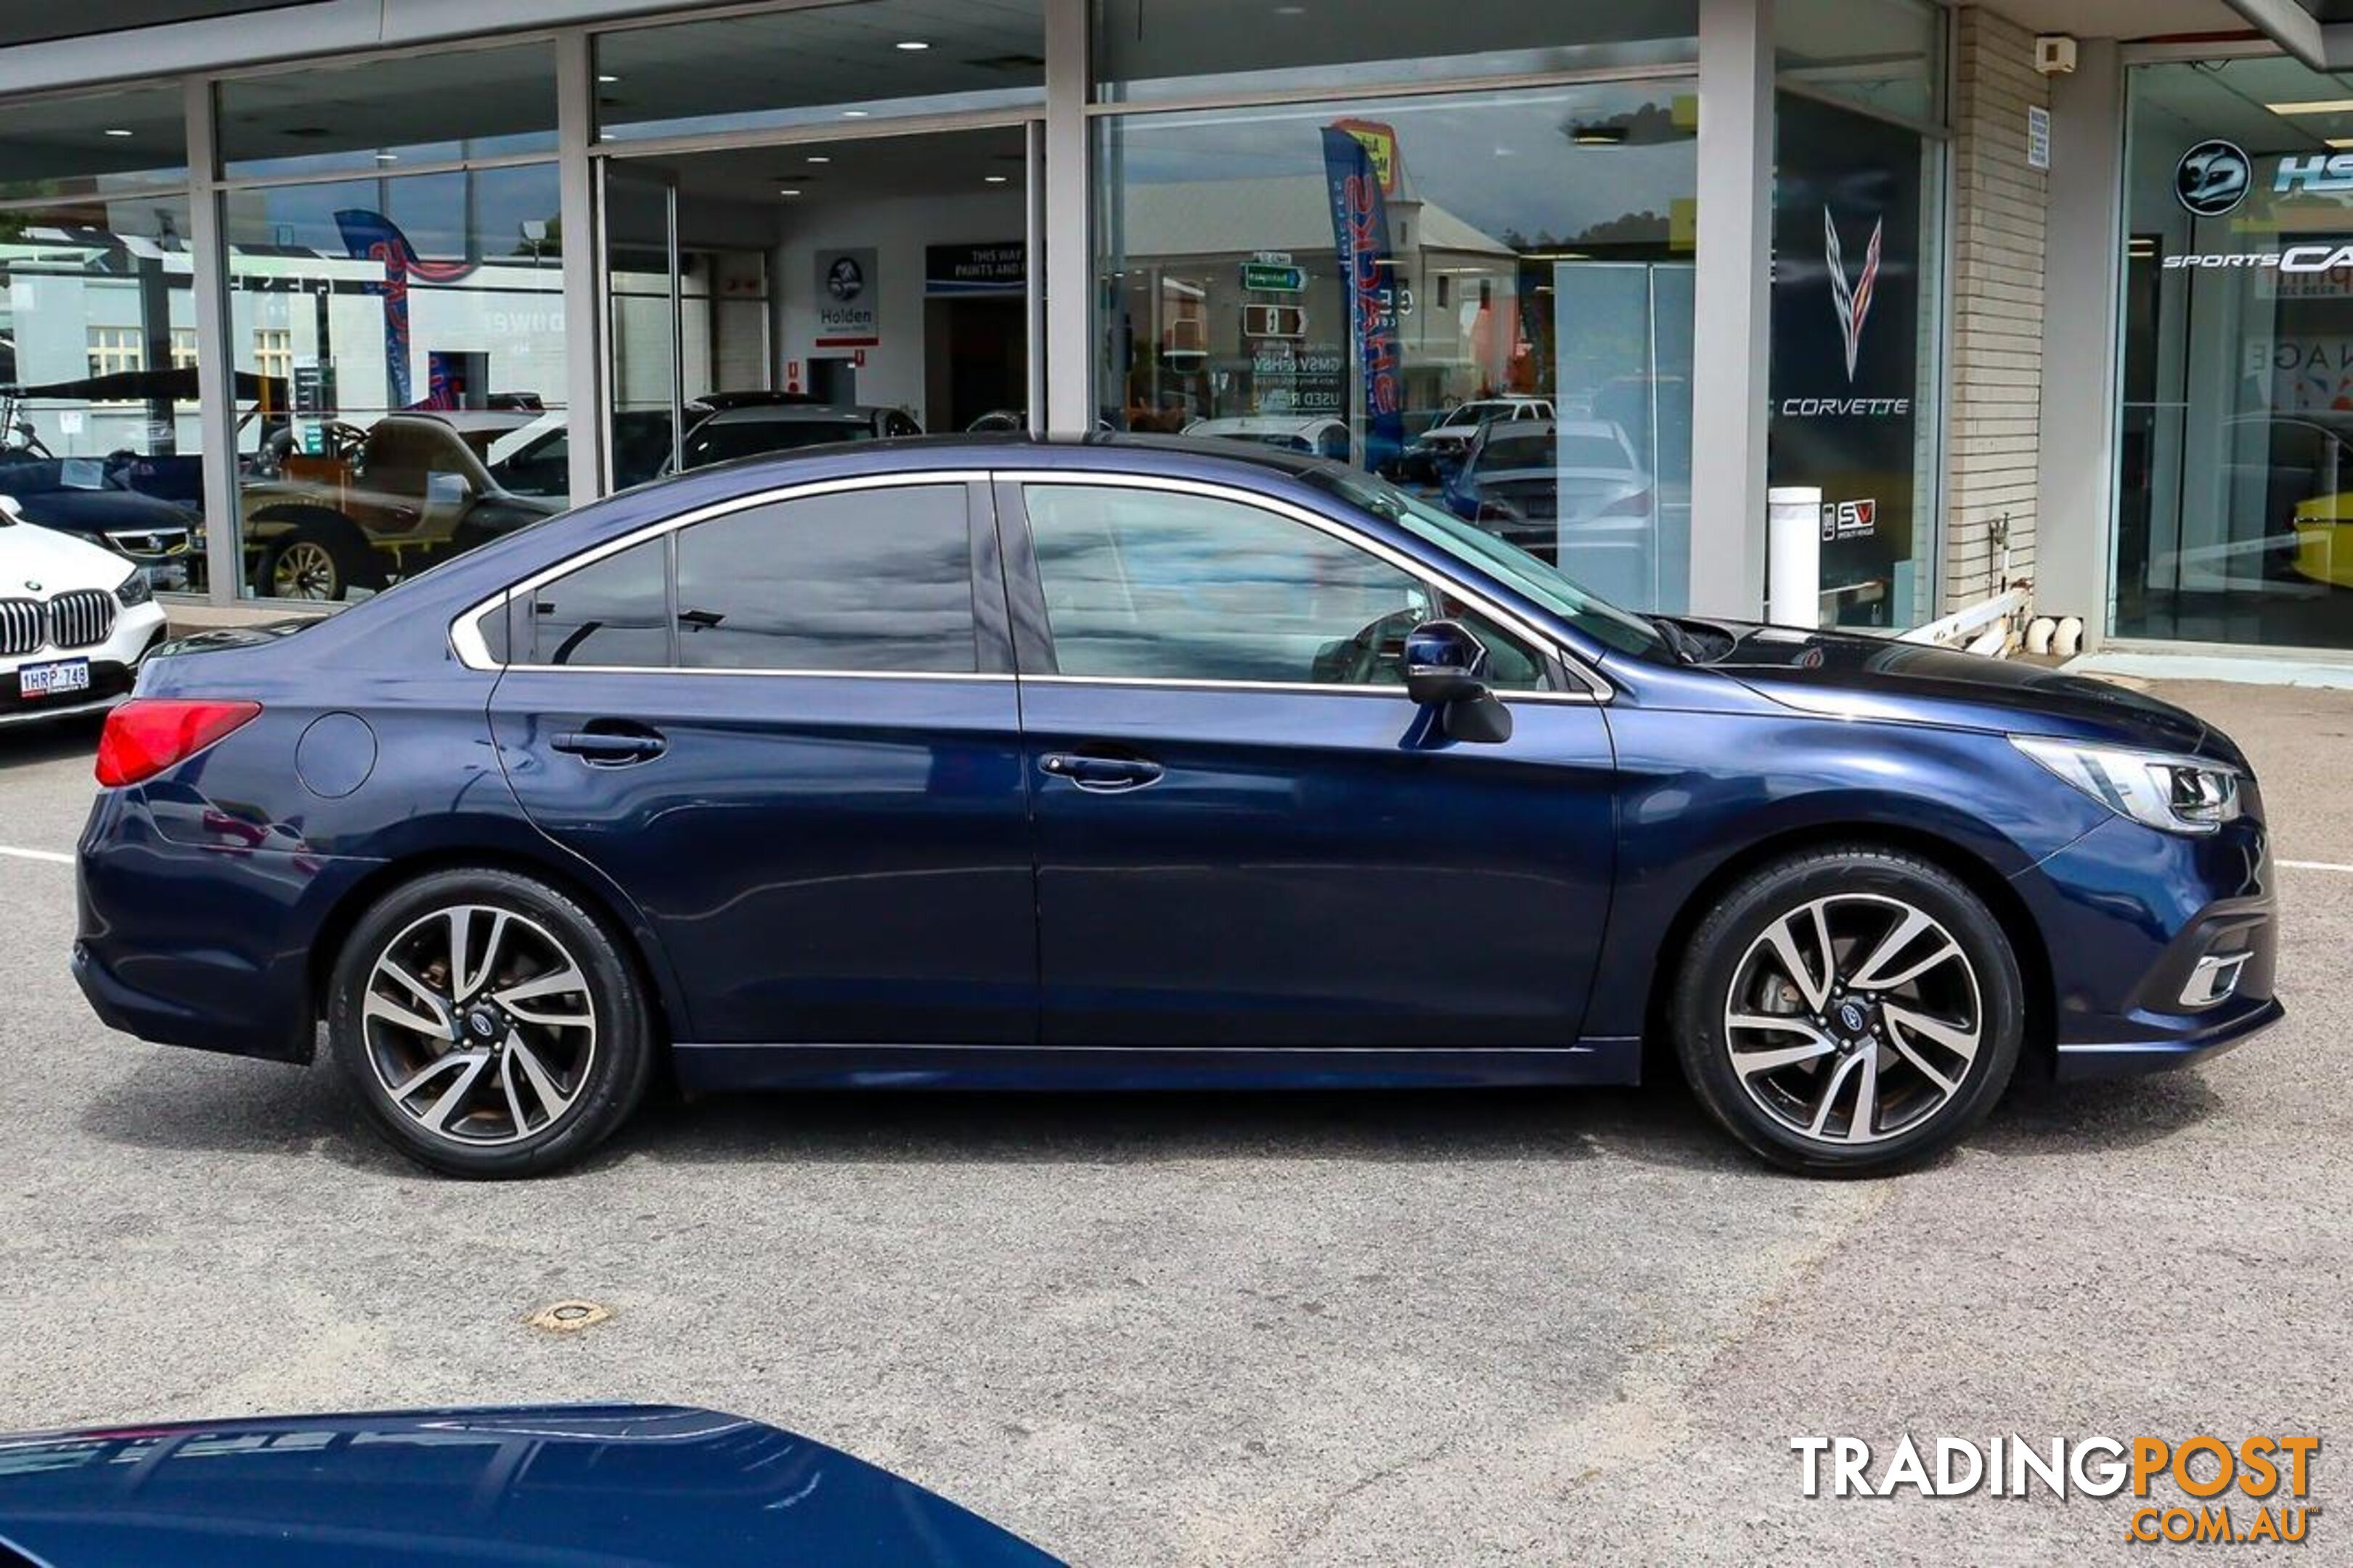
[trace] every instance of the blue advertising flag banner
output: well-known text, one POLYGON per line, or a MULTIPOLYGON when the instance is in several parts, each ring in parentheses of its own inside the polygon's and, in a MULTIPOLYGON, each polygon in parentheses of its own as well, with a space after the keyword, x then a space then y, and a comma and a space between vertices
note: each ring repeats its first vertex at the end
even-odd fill
POLYGON ((1377 470, 1403 448, 1401 363, 1391 275, 1388 217, 1382 183, 1370 150, 1346 130, 1335 126, 1322 132, 1334 220, 1335 248, 1348 301, 1351 335, 1362 374, 1366 466, 1377 470))
POLYGON ((475 261, 427 261, 419 257, 402 230, 384 214, 368 209, 345 209, 333 215, 349 255, 355 259, 375 260, 385 268, 384 281, 367 286, 383 299, 388 407, 396 409, 413 407, 410 361, 411 338, 409 296, 411 281, 438 286, 461 280, 478 269, 475 261))

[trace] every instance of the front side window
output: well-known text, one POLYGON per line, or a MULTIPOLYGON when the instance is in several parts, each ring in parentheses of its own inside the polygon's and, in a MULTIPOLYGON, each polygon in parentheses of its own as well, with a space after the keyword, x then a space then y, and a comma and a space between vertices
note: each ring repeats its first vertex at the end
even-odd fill
POLYGON ((961 485, 937 484, 818 495, 732 513, 681 531, 678 546, 678 647, 681 667, 862 673, 974 673, 977 668, 966 500, 961 485))
MULTIPOLYGON (((1400 686, 1402 640, 1413 627, 1444 612, 1421 579, 1324 531, 1240 502, 1208 497, 1118 487, 1041 485, 1029 488, 1026 500, 1059 671, 1071 677, 1321 685, 1400 686)), ((1544 679, 1544 660, 1522 647, 1496 658, 1497 683, 1534 687, 1544 679)), ((1482 635, 1504 638, 1499 628, 1482 626, 1482 635)))

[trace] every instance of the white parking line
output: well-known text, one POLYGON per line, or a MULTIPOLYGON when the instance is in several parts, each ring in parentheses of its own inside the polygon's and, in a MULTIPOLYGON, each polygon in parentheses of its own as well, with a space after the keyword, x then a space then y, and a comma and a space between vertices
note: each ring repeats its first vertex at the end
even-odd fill
POLYGON ((2349 874, 2353 874, 2353 864, 2343 864, 2324 862, 2292 860, 2283 860, 2277 863, 2285 868, 2349 874))

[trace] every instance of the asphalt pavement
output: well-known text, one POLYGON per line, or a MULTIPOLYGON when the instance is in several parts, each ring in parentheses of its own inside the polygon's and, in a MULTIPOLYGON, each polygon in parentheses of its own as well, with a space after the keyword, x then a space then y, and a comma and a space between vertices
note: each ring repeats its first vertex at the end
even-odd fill
POLYGON ((2353 693, 2200 684, 2157 689, 2225 723, 2257 762, 2282 857, 2285 1025, 2200 1070, 2127 1084, 2019 1088, 1976 1140, 1930 1170, 1883 1183, 1818 1184, 1767 1172, 1730 1151, 1676 1084, 1638 1092, 988 1097, 847 1095, 662 1102, 584 1172, 532 1184, 468 1185, 422 1175, 368 1135, 328 1074, 142 1046, 97 1024, 67 974, 71 849, 90 797, 93 726, 0 735, 0 1428, 456 1403, 626 1400, 696 1403, 775 1421, 906 1473, 1079 1563, 2126 1563, 2201 1550, 2126 1544, 2128 1500, 1805 1499, 1792 1436, 2052 1437, 2318 1433, 2311 1543, 2279 1561, 2353 1561, 2353 1092, 2345 1066, 2353 1006, 2353 693), (608 1305, 609 1321, 554 1336, 523 1319, 565 1298, 608 1305))

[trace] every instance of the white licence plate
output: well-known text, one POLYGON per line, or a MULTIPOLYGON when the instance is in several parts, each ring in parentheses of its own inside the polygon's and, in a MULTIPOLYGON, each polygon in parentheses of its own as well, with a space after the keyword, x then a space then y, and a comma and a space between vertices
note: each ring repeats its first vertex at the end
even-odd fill
POLYGON ((90 689, 90 664, 86 658, 23 667, 19 672, 20 695, 27 700, 47 696, 85 691, 90 689))

